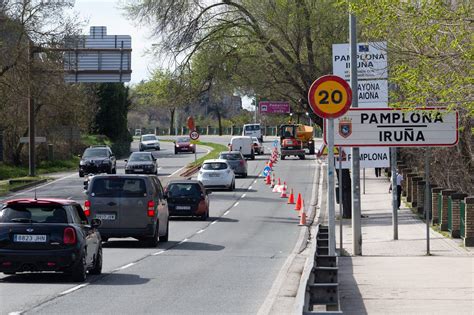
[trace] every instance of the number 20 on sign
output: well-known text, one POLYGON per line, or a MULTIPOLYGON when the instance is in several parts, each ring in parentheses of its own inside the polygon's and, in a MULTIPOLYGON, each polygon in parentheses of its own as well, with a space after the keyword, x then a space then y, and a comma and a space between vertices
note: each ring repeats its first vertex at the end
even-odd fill
POLYGON ((314 113, 323 118, 336 118, 345 114, 351 105, 352 97, 352 92, 350 87, 346 81, 340 77, 332 75, 327 75, 319 78, 311 85, 308 95, 308 101, 314 113))

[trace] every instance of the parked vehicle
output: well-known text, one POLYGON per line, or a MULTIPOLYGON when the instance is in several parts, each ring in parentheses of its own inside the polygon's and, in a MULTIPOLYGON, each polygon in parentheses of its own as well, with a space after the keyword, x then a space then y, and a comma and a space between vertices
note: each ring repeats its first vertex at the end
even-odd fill
POLYGON ((258 123, 254 123, 252 124, 245 124, 243 127, 242 136, 244 136, 257 137, 263 144, 263 137, 261 129, 261 125, 258 123))
POLYGON ((150 246, 156 247, 159 241, 167 242, 169 233, 168 208, 161 183, 157 175, 96 175, 91 178, 86 192, 87 196, 84 207, 84 211, 87 217, 102 219, 102 224, 99 230, 105 242, 112 237, 133 237, 144 242, 150 246))
POLYGON ((151 152, 133 152, 127 160, 125 160, 126 164, 125 165, 125 174, 158 174, 158 167, 157 160, 151 152))
POLYGON ((198 173, 197 180, 201 182, 206 188, 226 188, 231 191, 235 189, 235 175, 231 167, 226 160, 220 159, 213 159, 209 160, 205 160, 199 172, 198 173))
POLYGON ((79 176, 83 178, 85 174, 94 174, 101 173, 116 174, 116 159, 110 147, 103 145, 100 146, 93 146, 86 148, 83 154, 79 163, 79 176))
POLYGON ((249 158, 253 160, 255 159, 255 155, 254 150, 252 138, 247 136, 235 136, 231 138, 231 139, 229 147, 230 147, 230 151, 240 151, 243 155, 245 158, 249 158))
POLYGON ((247 162, 244 157, 240 151, 225 151, 220 153, 218 158, 226 160, 233 170, 236 175, 241 175, 239 176, 247 177, 248 173, 248 167, 247 162))
POLYGON ((281 125, 280 128, 281 160, 284 160, 286 156, 290 156, 292 155, 297 156, 301 159, 305 159, 305 149, 308 149, 310 155, 315 153, 315 146, 313 136, 313 127, 299 124, 288 124, 286 125, 281 125))
POLYGON ((165 195, 168 201, 169 212, 170 216, 191 216, 198 217, 202 220, 206 220, 209 216, 209 205, 210 201, 208 196, 211 192, 205 189, 202 183, 196 180, 174 180, 168 184, 165 190, 165 195))
POLYGON ((139 151, 143 151, 151 149, 154 150, 160 150, 160 143, 156 135, 152 134, 141 135, 139 146, 139 151))
POLYGON ((263 155, 264 153, 264 149, 263 145, 257 137, 252 137, 254 151, 256 154, 263 155))
POLYGON ((175 144, 174 153, 177 154, 181 152, 190 152, 195 153, 196 151, 195 145, 192 143, 189 137, 180 137, 174 142, 175 144))
POLYGON ((87 271, 91 274, 100 274, 102 270, 102 256, 101 237, 97 229, 101 224, 100 220, 94 219, 89 222, 80 205, 73 200, 51 199, 28 199, 11 200, 4 202, 0 211, 0 272, 11 275, 20 272, 39 272, 43 271, 60 272, 71 275, 73 280, 80 282, 85 281, 87 271))

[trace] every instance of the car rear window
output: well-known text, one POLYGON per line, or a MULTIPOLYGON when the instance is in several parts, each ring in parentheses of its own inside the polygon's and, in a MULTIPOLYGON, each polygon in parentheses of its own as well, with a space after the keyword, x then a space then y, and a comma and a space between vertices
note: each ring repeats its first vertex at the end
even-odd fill
POLYGON ((199 197, 201 193, 201 190, 198 184, 190 183, 191 184, 183 183, 173 183, 168 186, 167 190, 170 197, 185 196, 199 197))
POLYGON ((245 125, 245 130, 248 131, 256 131, 260 130, 260 125, 247 125, 246 127, 245 125))
POLYGON ((91 190, 91 196, 100 197, 142 197, 147 195, 145 179, 141 178, 96 178, 93 183, 91 190))
POLYGON ((108 155, 108 150, 105 148, 92 148, 90 149, 86 149, 83 155, 83 158, 94 157, 107 157, 108 155))
POLYGON ((154 136, 143 136, 142 139, 142 141, 151 141, 156 140, 156 137, 154 136))
POLYGON ((202 169, 207 170, 221 170, 226 169, 228 168, 226 163, 216 162, 212 163, 204 163, 202 167, 202 169))
POLYGON ((242 158, 240 154, 232 153, 224 153, 220 154, 219 158, 227 160, 241 160, 242 158))
POLYGON ((22 205, 11 205, 0 210, 0 222, 7 223, 64 223, 68 223, 68 219, 67 217, 66 210, 60 206, 50 206, 22 205))

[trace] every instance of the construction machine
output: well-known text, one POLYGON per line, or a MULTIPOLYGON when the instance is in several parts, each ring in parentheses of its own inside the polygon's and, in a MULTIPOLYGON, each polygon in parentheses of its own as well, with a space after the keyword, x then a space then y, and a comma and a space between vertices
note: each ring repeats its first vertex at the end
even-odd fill
POLYGON ((313 136, 313 127, 300 124, 284 124, 286 125, 281 125, 279 129, 280 135, 281 155, 281 159, 284 160, 286 156, 297 156, 301 159, 305 159, 305 149, 308 149, 310 155, 315 153, 315 146, 313 136))

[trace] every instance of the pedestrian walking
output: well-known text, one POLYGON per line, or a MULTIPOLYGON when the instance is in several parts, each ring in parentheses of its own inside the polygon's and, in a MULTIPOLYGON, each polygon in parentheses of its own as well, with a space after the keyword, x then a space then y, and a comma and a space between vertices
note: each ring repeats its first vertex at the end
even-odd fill
POLYGON ((375 175, 377 178, 381 176, 381 168, 375 168, 375 175))
MULTIPOLYGON (((401 198, 402 188, 403 177, 399 172, 397 169, 395 176, 396 175, 397 193, 397 209, 400 209, 401 202, 401 198)), ((392 179, 391 177, 390 182, 389 193, 391 193, 392 189, 392 179)))

